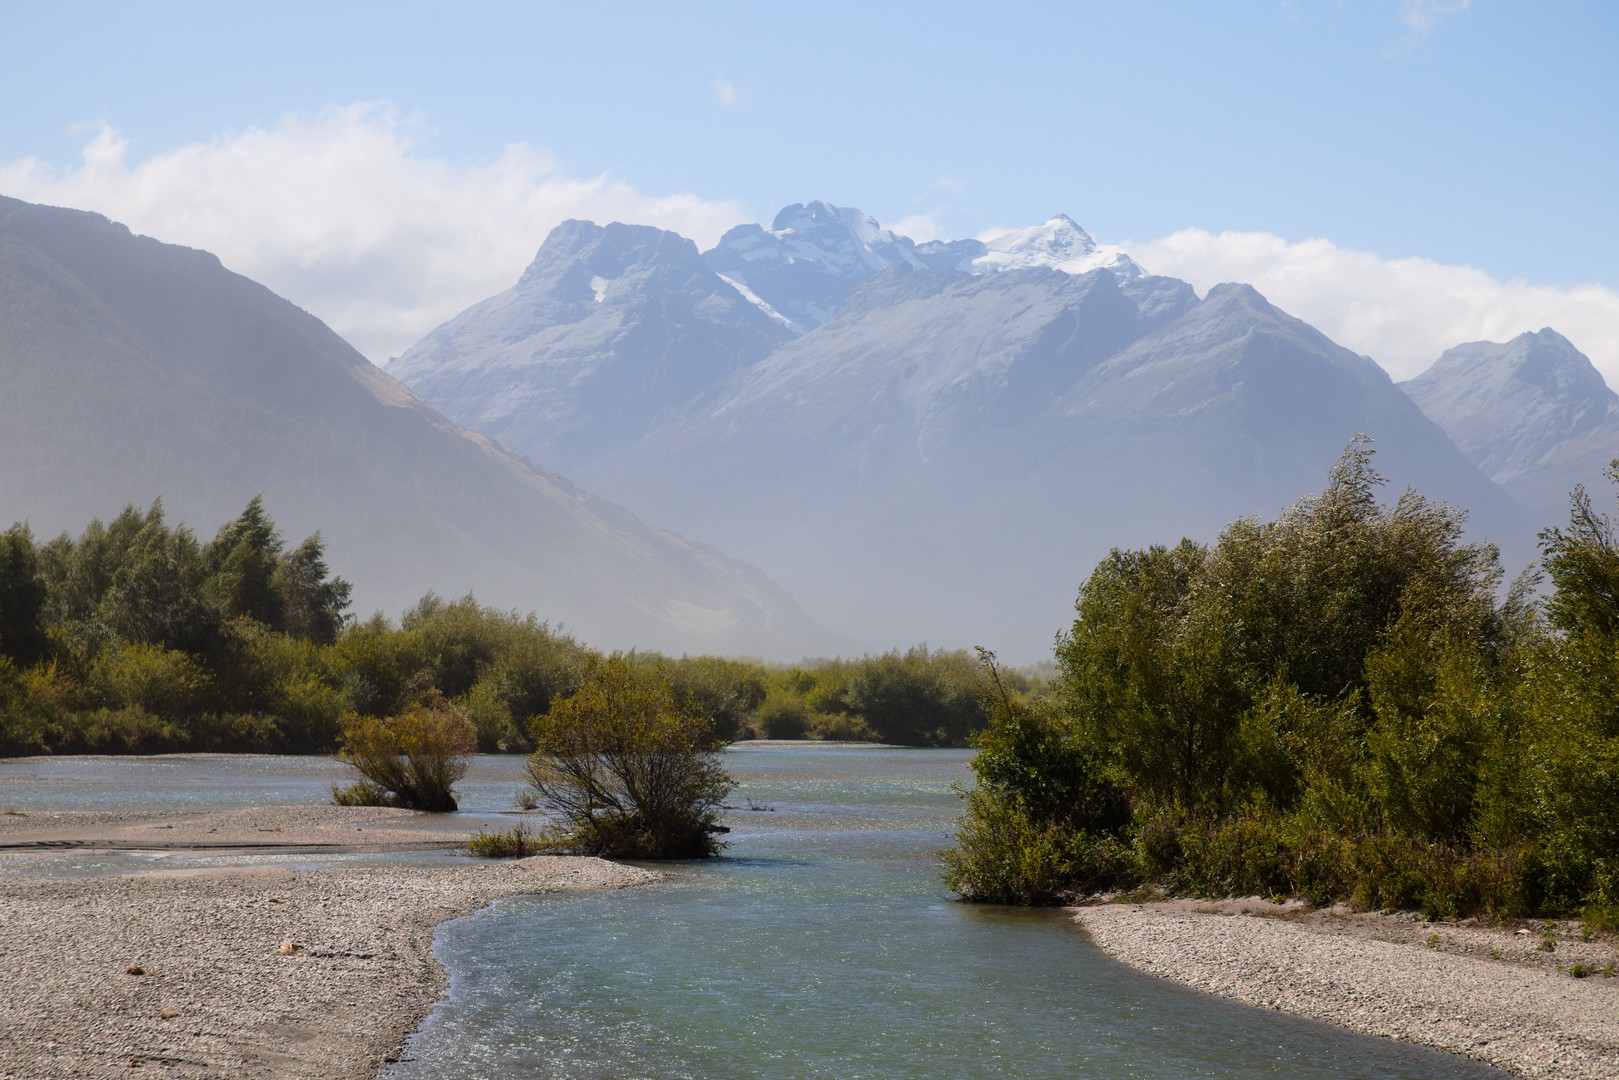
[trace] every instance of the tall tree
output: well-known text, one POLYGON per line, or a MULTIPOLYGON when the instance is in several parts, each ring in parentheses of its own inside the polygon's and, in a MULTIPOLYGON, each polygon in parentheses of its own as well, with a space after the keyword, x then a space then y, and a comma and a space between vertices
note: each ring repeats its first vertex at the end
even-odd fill
POLYGON ((324 556, 323 542, 318 531, 293 549, 282 554, 276 564, 272 582, 279 595, 284 629, 289 634, 319 644, 329 644, 335 640, 350 600, 351 584, 340 577, 331 577, 324 556))
POLYGON ((205 551, 209 577, 206 589, 209 601, 226 617, 248 617, 279 631, 283 626, 285 608, 281 592, 276 587, 275 578, 283 546, 280 535, 266 513, 260 496, 254 496, 240 515, 223 526, 205 551))
POLYGON ((8 657, 23 667, 42 659, 48 649, 43 618, 47 594, 45 580, 41 575, 37 550, 31 532, 26 524, 17 524, 0 535, 0 656, 8 657))

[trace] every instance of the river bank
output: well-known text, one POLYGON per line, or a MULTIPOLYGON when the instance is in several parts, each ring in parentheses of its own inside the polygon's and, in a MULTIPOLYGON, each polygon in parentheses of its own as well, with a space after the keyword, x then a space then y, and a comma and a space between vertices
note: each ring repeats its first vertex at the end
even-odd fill
POLYGON ((1577 924, 1562 924, 1548 937, 1543 923, 1514 928, 1427 922, 1413 916, 1350 912, 1341 908, 1314 910, 1250 899, 1214 902, 1188 901, 1090 906, 1077 909, 1074 916, 1103 951, 1137 969, 1251 1005, 1321 1020, 1361 1033, 1404 1040, 1491 1063, 1519 1077, 1553 1080, 1612 1080, 1619 1075, 1619 978, 1601 976, 1619 960, 1613 940, 1582 941, 1577 924), (1577 964, 1591 971, 1590 977, 1574 978, 1568 971, 1577 964))
POLYGON ((0 856, 14 872, 0 877, 0 1076, 6 1080, 153 1075, 181 1078, 243 1077, 372 1080, 441 996, 449 980, 432 953, 435 926, 505 896, 621 888, 654 880, 647 872, 594 859, 543 857, 511 862, 432 866, 342 865, 311 871, 278 866, 210 867, 94 877, 23 877, 53 851, 274 851, 394 851, 448 843, 444 819, 389 810, 328 807, 280 807, 222 814, 49 814, 0 816, 0 856))

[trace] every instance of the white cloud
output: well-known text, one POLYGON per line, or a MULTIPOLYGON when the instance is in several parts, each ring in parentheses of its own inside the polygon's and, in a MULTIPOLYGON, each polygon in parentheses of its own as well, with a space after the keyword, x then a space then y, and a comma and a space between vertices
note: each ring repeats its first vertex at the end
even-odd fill
POLYGON ((1399 12, 1399 20, 1410 33, 1421 35, 1432 32, 1449 19, 1468 10, 1472 0, 1403 0, 1399 12))
POLYGON ((1521 333, 1551 326, 1587 354, 1612 386, 1619 387, 1619 291, 1599 285, 1554 287, 1517 280, 1501 281, 1477 269, 1416 258, 1391 259, 1340 247, 1319 238, 1294 243, 1273 234, 1250 232, 1213 233, 1191 228, 1148 243, 1126 242, 1121 246, 1151 272, 1182 278, 1202 292, 1221 281, 1249 282, 1279 307, 1317 327, 1338 343, 1374 358, 1398 380, 1419 374, 1448 347, 1474 340, 1505 341, 1521 333))
POLYGON ((1383 52, 1384 57, 1390 59, 1409 53, 1424 39, 1438 30, 1453 17, 1465 13, 1470 6, 1472 0, 1402 0, 1398 14, 1398 21, 1404 29, 1400 36, 1383 52))
POLYGON ((939 239, 947 237, 942 226, 931 214, 920 213, 908 215, 884 227, 899 235, 909 238, 920 244, 939 239))
POLYGON ((729 107, 741 104, 745 97, 737 86, 724 77, 716 76, 711 86, 714 96, 721 104, 729 107))
POLYGON ((514 283, 549 230, 563 219, 620 220, 670 228, 706 247, 746 214, 737 204, 680 194, 653 197, 609 176, 582 178, 564 175, 545 151, 513 143, 493 162, 463 168, 420 154, 411 141, 412 124, 386 103, 333 106, 314 116, 288 115, 276 124, 169 150, 131 164, 128 141, 112 127, 101 124, 72 168, 57 169, 30 158, 0 164, 0 193, 30 201, 93 210, 158 239, 211 250, 230 268, 258 280, 324 320, 379 364, 402 351, 449 316, 514 283))

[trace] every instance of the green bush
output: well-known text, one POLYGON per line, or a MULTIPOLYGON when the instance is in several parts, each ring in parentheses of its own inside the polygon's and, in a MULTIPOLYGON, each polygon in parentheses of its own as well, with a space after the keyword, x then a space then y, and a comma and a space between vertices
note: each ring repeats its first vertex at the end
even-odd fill
POLYGON ((539 853, 544 849, 543 842, 537 841, 525 823, 520 823, 512 829, 492 833, 481 829, 468 840, 468 849, 472 855, 485 858, 520 858, 539 853))
MULTIPOLYGON (((476 747, 476 734, 462 710, 435 694, 426 703, 410 705, 402 714, 384 719, 351 715, 344 719, 340 757, 354 767, 368 783, 383 792, 386 805, 443 813, 457 809, 452 786, 466 774, 466 758, 476 747)), ((342 795, 334 791, 334 800, 350 806, 342 800, 375 796, 373 788, 361 788, 342 795)))
POLYGON ((580 691, 554 703, 539 725, 539 747, 528 763, 528 776, 543 805, 562 816, 566 846, 589 853, 619 858, 691 858, 716 853, 721 804, 734 785, 721 764, 711 723, 694 703, 677 695, 662 669, 638 667, 619 655, 592 666, 580 691))
POLYGON ((810 714, 807 732, 811 738, 824 741, 855 742, 880 742, 876 733, 864 718, 843 713, 817 713, 810 714))
POLYGON ((1052 822, 1038 820, 1018 798, 1005 798, 983 787, 966 792, 967 810, 958 828, 955 847, 942 852, 945 884, 963 898, 972 902, 1044 906, 1066 903, 1080 895, 1110 889, 1132 879, 1130 851, 1115 838, 1075 831, 1052 822))
POLYGON ((812 714, 801 696, 779 687, 772 687, 755 712, 754 722, 760 735, 765 738, 791 740, 805 738, 809 731, 812 714))

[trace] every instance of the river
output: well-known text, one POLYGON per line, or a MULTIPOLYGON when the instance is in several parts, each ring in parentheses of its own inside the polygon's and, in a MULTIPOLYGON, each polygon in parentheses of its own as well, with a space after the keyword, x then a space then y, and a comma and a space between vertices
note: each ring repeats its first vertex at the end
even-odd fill
MULTIPOLYGON (((1216 999, 1131 970, 1105 956, 1060 912, 959 905, 939 882, 937 859, 960 803, 951 786, 968 778, 968 753, 799 744, 741 744, 725 756, 737 780, 724 858, 669 866, 664 884, 607 894, 510 899, 440 927, 437 954, 453 976, 449 999, 437 1007, 385 1080, 580 1078, 1031 1078, 1486 1078, 1505 1073, 1454 1057, 1216 999)), ((342 771, 320 758, 145 757, 0 760, 0 809, 227 809, 270 802, 321 802, 342 771)), ((520 782, 520 759, 478 758, 460 790, 469 820, 509 809, 520 782)))

